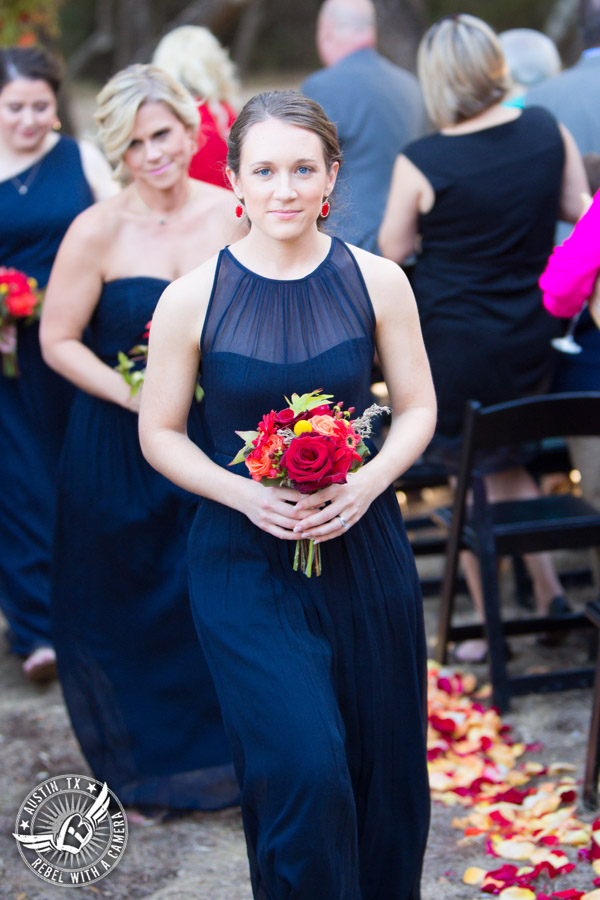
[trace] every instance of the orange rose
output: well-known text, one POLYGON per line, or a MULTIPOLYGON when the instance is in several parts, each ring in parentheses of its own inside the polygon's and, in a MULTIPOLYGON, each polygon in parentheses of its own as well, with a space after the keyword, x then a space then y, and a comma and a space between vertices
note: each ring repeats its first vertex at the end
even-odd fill
POLYGON ((312 426, 313 431, 326 436, 337 436, 336 428, 337 420, 330 415, 315 415, 310 418, 310 423, 312 426))
POLYGON ((274 461, 273 454, 284 447, 283 440, 279 435, 273 434, 248 456, 245 462, 253 480, 259 481, 264 477, 276 478, 279 475, 274 466, 274 461))

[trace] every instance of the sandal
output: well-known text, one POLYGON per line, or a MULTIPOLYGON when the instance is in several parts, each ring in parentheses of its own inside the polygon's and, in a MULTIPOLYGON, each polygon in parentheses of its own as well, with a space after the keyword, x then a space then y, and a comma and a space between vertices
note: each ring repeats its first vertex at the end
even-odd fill
POLYGON ((486 662, 488 657, 488 645, 486 640, 482 639, 472 639, 463 641, 456 645, 453 652, 453 660, 459 663, 476 664, 481 664, 486 662))
MULTIPOLYGON (((453 661, 462 664, 468 664, 475 665, 489 662, 489 653, 487 640, 481 639, 470 639, 457 644, 453 652, 453 661)), ((510 661, 515 657, 513 651, 508 641, 504 640, 504 651, 506 663, 510 661)))
MULTIPOLYGON (((540 632, 536 638, 538 645, 546 647, 555 647, 563 643, 567 635, 567 631, 540 632)), ((547 616, 559 617, 570 615, 573 611, 564 596, 561 595, 553 598, 550 602, 547 616)))
POLYGON ((22 667, 25 677, 30 681, 34 683, 41 684, 51 681, 57 677, 57 669, 56 654, 53 648, 49 646, 38 647, 29 654, 23 663, 22 667))

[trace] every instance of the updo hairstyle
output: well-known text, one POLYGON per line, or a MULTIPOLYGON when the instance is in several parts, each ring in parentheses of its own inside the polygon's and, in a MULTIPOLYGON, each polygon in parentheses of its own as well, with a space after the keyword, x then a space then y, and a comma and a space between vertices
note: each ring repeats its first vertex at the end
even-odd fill
POLYGON ((509 73, 499 40, 492 29, 481 20, 466 13, 443 17, 427 31, 419 46, 417 60, 418 72, 426 106, 431 119, 440 128, 468 121, 504 99, 511 86, 509 73))
POLYGON ((52 91, 55 97, 57 97, 63 78, 63 70, 59 61, 46 50, 40 47, 10 47, 8 48, 0 48, 0 92, 9 83, 20 78, 28 79, 34 81, 40 80, 46 82, 52 91))
POLYGON ((97 110, 95 117, 98 127, 98 134, 106 155, 114 170, 115 177, 123 180, 125 176, 123 158, 129 146, 137 113, 142 106, 149 103, 163 103, 195 136, 199 126, 199 116, 196 103, 187 90, 163 70, 152 65, 134 64, 115 74, 97 95, 97 110))
POLYGON ((241 154, 247 133, 253 125, 273 118, 290 125, 297 126, 313 133, 319 138, 328 171, 335 162, 342 163, 342 157, 336 127, 329 119, 320 104, 298 92, 293 90, 276 90, 259 93, 247 102, 234 122, 227 141, 228 150, 227 157, 227 166, 239 177, 241 154))

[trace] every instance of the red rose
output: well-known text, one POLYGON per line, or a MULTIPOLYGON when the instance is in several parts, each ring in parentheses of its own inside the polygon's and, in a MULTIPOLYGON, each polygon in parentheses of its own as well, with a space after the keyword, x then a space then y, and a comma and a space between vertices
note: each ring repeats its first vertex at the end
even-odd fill
POLYGON ((11 292, 6 295, 6 307, 9 313, 15 318, 22 317, 27 317, 33 314, 37 303, 36 297, 28 290, 25 292, 11 292))
POLYGON ((353 462, 354 453, 350 454, 346 448, 340 448, 328 437, 315 433, 304 433, 291 442, 281 459, 280 467, 286 469, 290 480, 301 493, 311 493, 334 483, 345 483, 347 473, 353 462))
POLYGON ((316 415, 325 415, 332 416, 332 410, 330 406, 325 404, 314 408, 308 412, 308 418, 311 418, 316 415))
POLYGON ((0 284, 6 284, 9 288, 9 290, 21 293, 25 293, 30 291, 30 285, 26 275, 18 270, 12 269, 2 269, 0 272, 0 284))
POLYGON ((287 427, 292 428, 296 421, 303 419, 306 419, 307 415, 305 412, 298 414, 294 413, 293 409, 288 407, 282 410, 281 410, 275 414, 275 424, 280 427, 287 427))

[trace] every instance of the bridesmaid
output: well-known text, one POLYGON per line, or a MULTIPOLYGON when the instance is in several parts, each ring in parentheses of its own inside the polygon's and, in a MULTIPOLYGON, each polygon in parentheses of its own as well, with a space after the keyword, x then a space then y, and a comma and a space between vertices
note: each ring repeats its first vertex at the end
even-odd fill
MULTIPOLYGON (((238 793, 215 691, 197 640, 189 606, 186 567, 186 539, 196 500, 153 471, 142 456, 137 436, 138 400, 115 368, 118 353, 140 343, 159 297, 167 284, 213 254, 239 231, 231 192, 189 179, 188 166, 196 147, 198 116, 193 98, 164 72, 148 65, 133 65, 115 75, 98 95, 97 121, 106 154, 127 186, 118 195, 92 207, 74 221, 59 251, 48 290, 40 329, 45 361, 79 388, 70 417, 61 463, 53 583, 53 628, 60 676, 73 727, 95 777, 107 781, 126 806, 213 809, 236 802, 238 793)), ((188 427, 197 436, 194 409, 188 427)))
POLYGON ((429 817, 425 738, 425 641, 419 580, 392 483, 421 454, 435 427, 435 399, 414 298, 405 276, 395 264, 320 232, 319 223, 327 214, 341 156, 335 127, 318 104, 294 91, 272 91, 253 97, 241 111, 230 132, 227 172, 251 226, 249 234, 168 288, 159 303, 151 333, 148 375, 140 418, 140 435, 146 456, 157 469, 201 498, 189 542, 191 598, 198 631, 219 692, 241 789, 241 805, 254 900, 417 900, 429 817), (376 347, 389 391, 393 420, 380 452, 346 481, 304 496, 292 487, 263 486, 251 479, 245 465, 229 466, 240 445, 235 428, 252 428, 269 409, 281 409, 283 397, 322 388, 360 411, 369 405, 371 366, 376 347), (187 437, 186 424, 200 356, 206 395, 203 412, 211 440, 206 454, 187 437), (319 540, 323 556, 322 575, 309 578, 293 569, 294 543, 299 536, 319 540))
MULTIPOLYGON (((16 339, 19 377, 0 374, 0 457, 2 461, 2 489, 0 497, 0 606, 9 626, 9 641, 12 652, 24 657, 23 672, 32 681, 44 681, 56 675, 55 653, 51 645, 49 616, 51 535, 55 504, 56 470, 73 389, 48 369, 41 359, 37 323, 2 328, 0 352, 10 350, 16 339)), ((116 192, 109 166, 95 146, 61 135, 57 112, 57 98, 62 76, 60 64, 42 48, 0 48, 0 266, 20 270, 44 287, 61 240, 74 217, 99 198, 116 192)))

